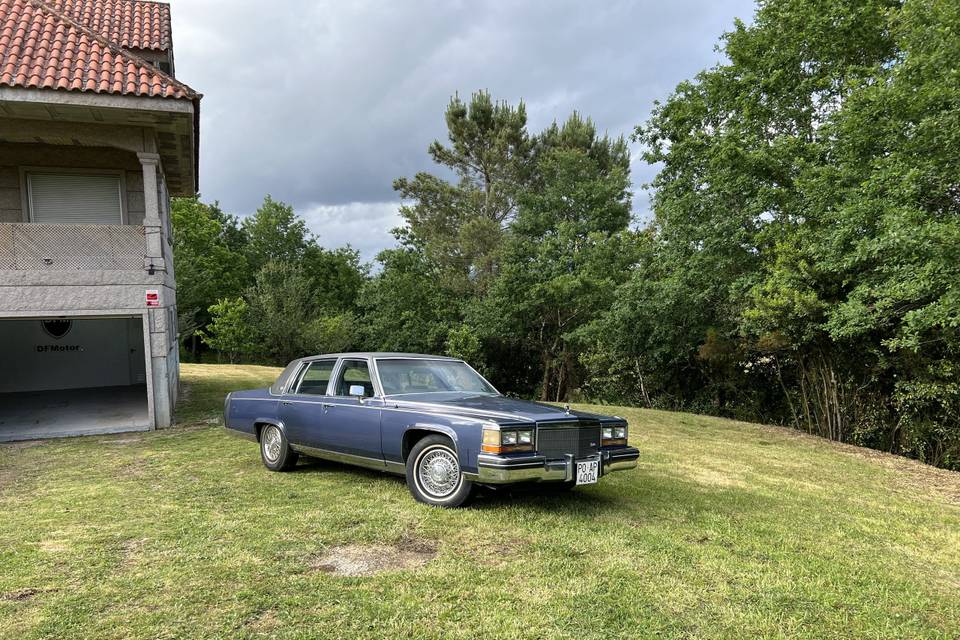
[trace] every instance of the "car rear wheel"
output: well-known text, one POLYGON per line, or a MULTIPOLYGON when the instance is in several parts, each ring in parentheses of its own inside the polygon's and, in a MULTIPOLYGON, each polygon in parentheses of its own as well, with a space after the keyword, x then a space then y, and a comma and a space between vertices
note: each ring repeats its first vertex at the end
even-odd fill
POLYGON ((260 436, 260 448, 263 464, 272 471, 288 471, 296 465, 298 458, 298 453, 292 450, 283 432, 276 425, 265 425, 261 431, 260 436))
POLYGON ((465 505, 473 493, 473 482, 466 478, 460 468, 458 457, 451 440, 445 436, 431 435, 419 440, 411 450, 406 463, 406 477, 410 492, 417 501, 434 506, 452 508, 465 505))

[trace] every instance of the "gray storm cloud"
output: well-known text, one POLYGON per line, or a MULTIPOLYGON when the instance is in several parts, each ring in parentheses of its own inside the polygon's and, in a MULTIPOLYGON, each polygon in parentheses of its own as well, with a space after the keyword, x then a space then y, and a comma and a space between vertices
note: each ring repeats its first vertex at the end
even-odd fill
MULTIPOLYGON (((489 1, 317 2, 286 0, 281 3, 216 0, 172 0, 174 43, 178 77, 202 92, 201 194, 205 200, 218 200, 225 210, 242 216, 253 212, 266 193, 291 204, 305 217, 327 247, 349 242, 368 259, 393 242, 388 230, 398 223, 392 179, 432 168, 425 149, 432 140, 445 137, 443 111, 450 96, 487 88, 495 98, 526 102, 532 132, 576 110, 593 118, 601 130, 626 135, 649 116, 654 100, 665 98, 677 83, 719 60, 714 48, 721 33, 732 28, 734 18, 751 19, 754 4, 745 0, 648 2, 489 1)), ((634 154, 633 181, 636 187, 650 179, 655 171, 634 154)), ((649 206, 647 194, 638 193, 633 207, 641 218, 649 206)))

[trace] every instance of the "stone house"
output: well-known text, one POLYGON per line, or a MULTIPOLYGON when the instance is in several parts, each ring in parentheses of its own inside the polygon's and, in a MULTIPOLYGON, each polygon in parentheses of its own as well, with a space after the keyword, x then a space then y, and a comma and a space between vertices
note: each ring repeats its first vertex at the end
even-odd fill
POLYGON ((195 195, 198 186, 199 94, 175 78, 169 4, 143 0, 0 0, 0 441, 157 428, 171 425, 178 391, 179 373, 176 301, 169 205, 170 195, 195 195))

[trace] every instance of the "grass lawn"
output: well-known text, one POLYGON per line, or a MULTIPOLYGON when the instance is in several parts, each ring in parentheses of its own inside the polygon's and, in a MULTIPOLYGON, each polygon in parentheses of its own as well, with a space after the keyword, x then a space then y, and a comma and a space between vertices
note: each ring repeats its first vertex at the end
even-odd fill
POLYGON ((267 384, 277 370, 245 366, 183 365, 185 390, 178 429, 0 446, 0 638, 320 638, 412 637, 421 638, 719 638, 771 637, 960 638, 960 475, 779 429, 698 416, 622 408, 606 409, 630 419, 632 443, 642 450, 640 466, 566 495, 484 495, 466 510, 438 510, 414 503, 401 478, 310 460, 289 474, 270 473, 262 467, 255 444, 227 436, 218 421, 225 391, 267 384), (373 576, 342 576, 373 558, 389 569, 373 576))

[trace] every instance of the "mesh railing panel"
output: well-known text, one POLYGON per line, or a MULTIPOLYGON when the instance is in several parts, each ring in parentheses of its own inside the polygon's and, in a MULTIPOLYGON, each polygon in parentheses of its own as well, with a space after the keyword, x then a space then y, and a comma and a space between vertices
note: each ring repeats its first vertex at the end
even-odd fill
POLYGON ((146 245, 142 226, 123 225, 43 224, 22 223, 18 224, 0 224, 0 269, 35 270, 138 270, 143 268, 146 245))
POLYGON ((5 269, 14 269, 15 261, 14 262, 13 233, 13 224, 0 224, 0 270, 5 269))

